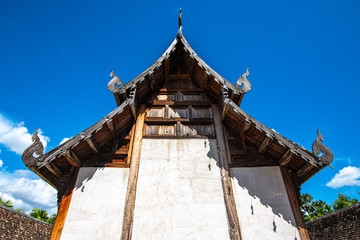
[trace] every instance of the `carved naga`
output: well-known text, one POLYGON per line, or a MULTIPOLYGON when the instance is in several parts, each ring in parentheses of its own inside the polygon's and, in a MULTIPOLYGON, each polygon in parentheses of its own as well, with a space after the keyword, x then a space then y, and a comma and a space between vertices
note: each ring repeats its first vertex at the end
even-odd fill
POLYGON ((246 78, 249 76, 249 72, 248 69, 250 68, 247 68, 245 73, 240 77, 238 79, 236 85, 237 86, 243 90, 245 94, 251 90, 251 84, 249 80, 246 78))
POLYGON ((22 160, 26 166, 34 166, 37 162, 42 156, 43 155, 44 147, 40 140, 39 136, 38 135, 38 130, 37 128, 32 136, 32 139, 33 143, 24 151, 22 156, 22 160), (40 155, 38 157, 34 157, 33 154, 35 153, 36 155, 40 155))
POLYGON ((121 87, 123 86, 123 84, 120 78, 115 75, 113 71, 110 72, 110 77, 112 77, 111 81, 109 82, 107 86, 110 91, 114 93, 121 87))
POLYGON ((317 130, 318 136, 317 136, 315 141, 313 143, 312 147, 313 153, 317 156, 318 156, 320 161, 321 163, 326 165, 330 164, 333 160, 334 157, 332 151, 322 143, 323 141, 323 137, 318 128, 317 130), (322 156, 320 158, 318 155, 322 152, 322 156))

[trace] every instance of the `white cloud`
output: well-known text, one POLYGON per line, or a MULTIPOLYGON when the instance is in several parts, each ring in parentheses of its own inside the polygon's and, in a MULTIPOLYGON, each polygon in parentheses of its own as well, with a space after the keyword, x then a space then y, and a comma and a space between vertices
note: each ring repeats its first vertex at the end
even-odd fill
POLYGON ((0 171, 0 196, 2 195, 4 199, 10 200, 14 203, 14 207, 25 210, 28 214, 33 208, 41 208, 47 210, 49 214, 56 213, 57 209, 57 193, 55 189, 41 179, 36 176, 35 174, 28 170, 16 170, 13 174, 5 171, 0 171))
POLYGON ((349 166, 348 166, 339 171, 339 172, 331 179, 332 180, 325 185, 332 188, 339 188, 343 186, 360 186, 360 168, 349 166))
MULTIPOLYGON (((31 135, 26 127, 25 127, 23 122, 15 123, 7 119, 0 114, 0 143, 7 147, 8 149, 20 155, 22 154, 24 150, 32 144, 31 135)), ((45 148, 50 140, 50 138, 44 135, 41 129, 38 130, 38 135, 45 148)))
POLYGON ((63 138, 59 144, 60 145, 64 143, 70 139, 71 138, 63 138))
POLYGON ((0 168, 2 168, 3 164, 3 162, 0 158, 0 168))

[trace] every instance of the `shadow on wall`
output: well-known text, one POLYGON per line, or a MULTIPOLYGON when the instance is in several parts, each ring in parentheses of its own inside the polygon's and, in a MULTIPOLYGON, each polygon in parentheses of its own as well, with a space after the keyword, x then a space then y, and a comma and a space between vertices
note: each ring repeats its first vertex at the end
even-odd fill
POLYGON ((273 225, 273 231, 276 231, 275 216, 286 221, 288 223, 295 227, 296 225, 281 174, 279 167, 248 167, 246 168, 233 168, 230 170, 234 185, 234 194, 236 194, 243 210, 247 211, 250 216, 266 217, 270 218, 272 213, 274 218, 273 225))

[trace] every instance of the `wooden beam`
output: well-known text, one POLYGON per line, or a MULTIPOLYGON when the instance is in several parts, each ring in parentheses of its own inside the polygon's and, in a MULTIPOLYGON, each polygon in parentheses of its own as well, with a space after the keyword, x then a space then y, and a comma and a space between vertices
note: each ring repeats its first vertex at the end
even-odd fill
POLYGON ((134 124, 131 130, 131 132, 129 146, 127 158, 127 162, 125 163, 130 164, 130 162, 132 154, 133 145, 134 141, 135 125, 136 124, 134 124))
POLYGON ((305 165, 296 172, 298 176, 302 176, 306 174, 312 167, 313 169, 313 165, 309 163, 306 163, 305 165))
POLYGON ((242 126, 241 132, 240 134, 242 138, 245 138, 247 131, 250 129, 251 123, 250 121, 246 121, 245 119, 244 123, 243 128, 242 126))
POLYGON ((54 164, 50 162, 46 164, 45 167, 51 172, 58 177, 60 177, 62 174, 61 170, 54 165, 54 164))
POLYGON ((288 173, 288 169, 285 167, 280 167, 280 168, 284 183, 286 189, 289 202, 295 219, 296 225, 299 231, 299 233, 301 240, 308 240, 310 239, 306 228, 302 214, 300 210, 300 205, 298 201, 292 180, 288 173))
POLYGON ((241 235, 240 228, 233 191, 231 179, 229 175, 228 155, 226 145, 222 122, 219 109, 217 105, 212 104, 212 109, 213 115, 216 134, 216 138, 218 147, 219 163, 223 190, 226 210, 227 214, 228 225, 230 237, 231 240, 241 240, 241 235))
POLYGON ((207 69, 206 71, 205 69, 203 79, 203 84, 202 89, 205 90, 207 89, 208 82, 209 80, 210 73, 207 69))
POLYGON ((87 139, 86 137, 86 141, 90 147, 93 151, 93 152, 97 154, 98 152, 99 154, 100 150, 98 146, 94 140, 93 141, 92 137, 88 137, 87 139))
POLYGON ((170 58, 169 57, 165 59, 165 66, 164 64, 165 72, 165 78, 167 79, 169 75, 169 64, 170 58))
POLYGON ((75 154, 71 149, 68 149, 64 155, 65 159, 66 158, 70 165, 72 165, 74 167, 79 167, 81 164, 81 162, 75 154))
POLYGON ((116 137, 116 131, 114 127, 113 120, 114 119, 110 119, 106 121, 106 124, 112 135, 113 139, 117 138, 116 137))
POLYGON ((270 145, 273 139, 270 137, 266 136, 266 138, 264 139, 259 147, 258 152, 260 153, 264 153, 270 145))
POLYGON ((130 163, 129 175, 125 205, 124 210, 122 231, 121 236, 121 240, 130 240, 132 231, 133 219, 135 203, 135 198, 140 159, 141 142, 143 137, 143 130, 145 114, 145 105, 141 105, 139 110, 139 114, 137 118, 135 128, 134 139, 130 163))
POLYGON ((152 73, 149 74, 149 79, 151 90, 154 90, 155 85, 154 87, 155 84, 154 83, 154 78, 152 73))
POLYGON ((279 161, 279 165, 282 166, 286 166, 290 161, 292 157, 292 153, 290 149, 281 157, 281 159, 279 161))
POLYGON ((50 238, 50 240, 59 240, 63 229, 67 214, 71 200, 72 196, 72 194, 76 181, 76 179, 78 174, 79 168, 75 167, 73 167, 70 171, 70 179, 67 185, 64 195, 63 195, 59 206, 58 211, 54 225, 52 231, 50 238))

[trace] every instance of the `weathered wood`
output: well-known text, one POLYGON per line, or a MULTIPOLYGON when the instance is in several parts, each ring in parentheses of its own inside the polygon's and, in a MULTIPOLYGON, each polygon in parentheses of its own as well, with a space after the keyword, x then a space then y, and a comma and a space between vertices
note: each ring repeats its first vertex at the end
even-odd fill
POLYGON ((57 168, 54 164, 50 162, 51 163, 47 163, 45 166, 48 170, 58 177, 62 175, 62 174, 61 170, 57 168))
POLYGON ((301 240, 308 240, 310 239, 307 231, 306 228, 302 214, 300 210, 300 207, 292 181, 288 173, 288 171, 287 167, 280 167, 280 168, 287 194, 293 214, 294 214, 295 221, 300 235, 301 240))
POLYGON ((208 70, 205 70, 203 76, 203 80, 202 89, 206 91, 208 84, 210 73, 208 70))
POLYGON ((308 171, 314 167, 312 164, 308 163, 307 163, 296 172, 298 176, 301 176, 305 175, 308 171))
POLYGON ((97 154, 98 152, 99 154, 100 150, 98 146, 94 140, 93 141, 92 137, 88 137, 87 136, 86 141, 91 149, 92 149, 93 152, 97 154))
POLYGON ((281 159, 279 161, 279 165, 281 166, 285 166, 290 162, 292 155, 292 153, 290 149, 281 157, 281 159))
POLYGON ((131 157, 130 164, 127 192, 124 210, 122 231, 121 240, 130 240, 131 238, 132 229, 134 212, 135 202, 135 198, 137 182, 140 161, 140 157, 141 143, 143 135, 143 130, 145 114, 145 105, 141 105, 139 111, 138 116, 136 121, 134 137, 131 157))
POLYGON ((264 153, 270 145, 273 139, 272 138, 267 136, 263 141, 259 147, 258 152, 260 153, 264 153))
POLYGON ((112 135, 113 139, 117 138, 116 137, 116 131, 113 124, 113 120, 111 119, 110 119, 106 121, 106 124, 112 135))
POLYGON ((71 166, 72 165, 74 167, 79 167, 81 164, 81 162, 75 154, 76 153, 73 153, 71 149, 68 149, 64 155, 67 160, 71 166))
POLYGON ((220 168, 222 185, 223 186, 224 198, 227 215, 228 224, 230 237, 233 240, 241 240, 241 235, 240 228, 233 192, 231 180, 229 174, 229 166, 228 164, 229 160, 227 159, 228 155, 225 141, 224 137, 223 126, 218 106, 213 104, 212 109, 215 127, 217 144, 218 146, 219 164, 220 168))
POLYGON ((73 189, 75 185, 77 176, 78 174, 79 168, 75 167, 73 167, 70 172, 70 179, 64 194, 62 197, 58 210, 58 212, 56 218, 50 238, 50 240, 59 240, 63 229, 67 214, 71 200, 72 196, 73 189))
POLYGON ((186 80, 190 80, 191 78, 189 74, 171 74, 167 77, 170 79, 175 80, 181 80, 185 79, 186 80))
POLYGON ((127 164, 130 164, 130 162, 132 154, 133 145, 134 141, 135 125, 136 124, 134 124, 131 130, 130 140, 128 152, 127 159, 127 164))

